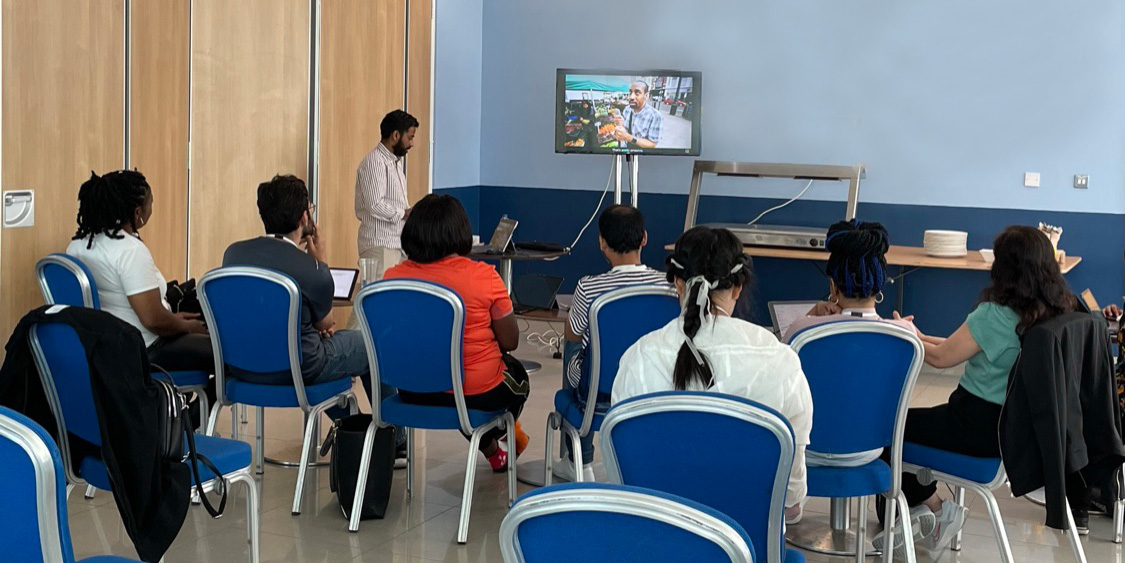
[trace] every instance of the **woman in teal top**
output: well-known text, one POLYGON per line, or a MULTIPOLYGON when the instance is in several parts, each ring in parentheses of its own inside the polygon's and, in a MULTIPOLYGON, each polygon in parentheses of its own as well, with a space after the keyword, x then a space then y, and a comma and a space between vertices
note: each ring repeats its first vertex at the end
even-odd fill
MULTIPOLYGON (((924 344, 926 363, 937 368, 949 368, 965 363, 964 375, 947 403, 936 407, 909 409, 903 437, 909 442, 977 457, 1000 457, 997 429, 1010 372, 1019 355, 1021 334, 1030 326, 1074 309, 1076 302, 1061 274, 1052 245, 1046 235, 1031 227, 1013 226, 1004 230, 994 241, 995 260, 991 269, 991 285, 983 291, 980 302, 956 331, 946 339, 918 333, 924 344)), ((903 474, 902 490, 910 506, 913 529, 920 546, 935 556, 946 547, 964 523, 966 509, 949 500, 943 501, 937 494, 936 484, 921 485, 913 474, 903 474)), ((896 552, 903 547, 901 528, 895 528, 896 552)), ((882 534, 873 542, 882 549, 882 534)))

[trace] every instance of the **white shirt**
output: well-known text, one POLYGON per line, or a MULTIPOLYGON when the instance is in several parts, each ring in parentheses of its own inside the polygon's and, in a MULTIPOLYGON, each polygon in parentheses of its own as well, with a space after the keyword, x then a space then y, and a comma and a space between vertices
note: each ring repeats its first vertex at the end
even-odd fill
POLYGON ((138 237, 122 232, 122 239, 114 239, 100 233, 94 236, 93 245, 88 249, 89 238, 71 241, 66 250, 67 254, 81 260, 91 272, 97 289, 101 309, 136 327, 144 339, 146 347, 152 345, 159 336, 144 327, 127 298, 157 288, 164 308, 171 310, 165 298, 167 286, 165 279, 155 264, 149 250, 138 237))
MULTIPOLYGON (((710 365, 714 378, 714 384, 710 391, 744 397, 764 404, 778 411, 787 418, 794 430, 796 447, 786 501, 787 507, 803 502, 807 492, 804 450, 810 439, 813 410, 811 394, 796 353, 767 330, 754 324, 724 316, 705 320, 693 341, 710 365)), ((613 405, 634 396, 674 389, 672 376, 677 355, 686 338, 682 331, 682 317, 644 336, 628 349, 622 357, 612 393, 613 405)), ((694 386, 691 390, 705 390, 694 386)))
POLYGON ((355 189, 355 211, 357 219, 361 222, 358 235, 358 251, 362 254, 377 247, 401 249, 401 234, 405 222, 403 216, 407 207, 407 188, 402 158, 397 157, 380 142, 361 162, 358 168, 355 189))

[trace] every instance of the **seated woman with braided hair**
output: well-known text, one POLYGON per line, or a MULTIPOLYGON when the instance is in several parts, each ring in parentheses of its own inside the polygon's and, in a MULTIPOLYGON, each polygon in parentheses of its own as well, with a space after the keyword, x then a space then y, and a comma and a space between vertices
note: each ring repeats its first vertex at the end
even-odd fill
POLYGON ((79 189, 78 229, 65 253, 82 261, 90 270, 97 288, 101 309, 116 316, 137 328, 144 340, 150 361, 168 371, 204 371, 210 374, 214 372, 214 360, 207 330, 194 313, 172 313, 166 299, 166 280, 157 267, 149 250, 138 233, 149 221, 153 212, 153 192, 141 172, 124 170, 98 175, 94 173, 79 189))
POLYGON ((913 323, 908 319, 882 319, 874 307, 883 300, 882 290, 886 280, 886 253, 889 248, 888 232, 881 224, 872 222, 861 222, 854 220, 835 223, 829 228, 826 245, 830 255, 826 271, 829 281, 829 299, 819 303, 810 310, 805 318, 798 319, 790 325, 783 336, 784 341, 788 342, 800 331, 820 324, 837 321, 885 321, 898 324, 914 333, 913 323))
POLYGON ((794 431, 796 447, 786 499, 786 519, 792 523, 798 520, 807 490, 804 451, 810 437, 813 409, 811 395, 797 355, 766 329, 731 316, 743 288, 750 282, 752 275, 750 261, 744 254, 742 244, 729 230, 698 226, 679 236, 672 254, 667 260, 667 281, 674 283, 682 303, 682 314, 666 326, 644 336, 629 348, 622 357, 612 392, 612 404, 638 395, 671 390, 698 390, 729 394, 755 400, 777 410, 788 419, 794 431))

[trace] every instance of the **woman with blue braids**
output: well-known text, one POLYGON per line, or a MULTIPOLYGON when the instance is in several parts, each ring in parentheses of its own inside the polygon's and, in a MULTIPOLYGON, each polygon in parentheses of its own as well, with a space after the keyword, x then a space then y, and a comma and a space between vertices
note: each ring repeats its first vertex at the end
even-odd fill
MULTIPOLYGON (((853 221, 837 222, 829 228, 826 245, 830 255, 826 272, 829 278, 829 299, 819 303, 811 309, 806 317, 795 321, 790 325, 782 337, 788 343, 795 334, 812 326, 835 321, 886 321, 899 324, 913 332, 915 328, 909 319, 882 319, 876 311, 876 305, 883 300, 882 289, 887 280, 885 255, 889 247, 888 231, 879 223, 853 221)), ((864 461, 858 458, 854 460, 859 466, 879 456, 875 455, 864 461)))

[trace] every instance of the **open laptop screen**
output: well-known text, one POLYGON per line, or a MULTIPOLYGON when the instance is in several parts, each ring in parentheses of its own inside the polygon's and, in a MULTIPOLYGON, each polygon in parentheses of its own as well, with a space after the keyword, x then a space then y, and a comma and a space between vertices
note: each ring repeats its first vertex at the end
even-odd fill
POLYGON ((347 268, 329 268, 333 278, 334 286, 334 299, 347 300, 351 299, 354 291, 356 281, 359 273, 359 269, 347 268))

